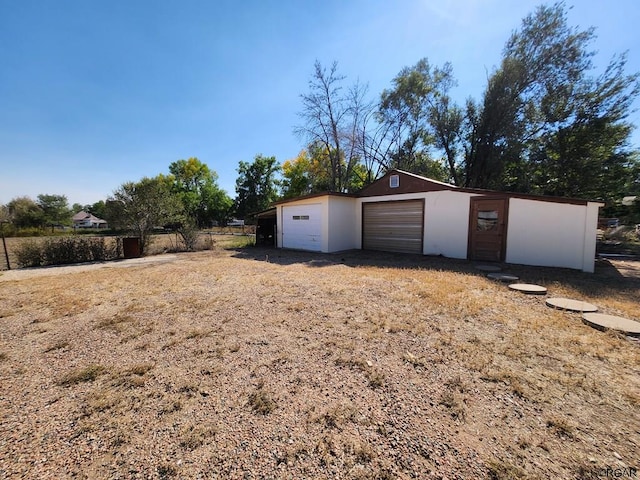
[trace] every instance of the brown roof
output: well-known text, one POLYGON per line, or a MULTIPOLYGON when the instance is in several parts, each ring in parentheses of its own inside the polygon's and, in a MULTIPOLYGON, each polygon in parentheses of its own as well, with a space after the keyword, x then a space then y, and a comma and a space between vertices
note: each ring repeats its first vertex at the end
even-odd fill
POLYGON ((358 196, 362 197, 408 193, 414 193, 449 190, 488 196, 504 196, 512 198, 516 198, 567 204, 586 205, 589 201, 584 199, 528 194, 512 192, 460 187, 397 169, 393 169, 388 172, 382 177, 363 189, 358 196), (400 181, 399 187, 395 188, 389 188, 388 177, 395 174, 400 175, 400 181))
POLYGON ((93 222, 102 223, 107 223, 106 221, 84 211, 81 211, 72 216, 72 221, 76 222, 80 222, 85 220, 89 220, 93 222))
POLYGON ((363 197, 395 194, 416 193, 447 190, 458 190, 456 186, 400 170, 394 169, 389 171, 382 177, 366 187, 360 192, 358 196, 363 197), (387 179, 393 175, 399 175, 399 187, 391 188, 387 179))
POLYGON ((347 197, 356 198, 360 195, 356 194, 351 194, 336 192, 322 192, 316 193, 293 198, 285 199, 274 202, 272 205, 278 205, 291 202, 308 199, 320 197, 324 196, 328 196, 347 197))
POLYGON ((312 194, 294 198, 277 201, 272 205, 276 205, 328 195, 333 196, 354 197, 352 198, 379 196, 438 191, 455 191, 487 196, 498 196, 568 204, 585 205, 590 201, 582 199, 528 194, 511 192, 459 187, 398 169, 392 169, 382 177, 366 187, 359 194, 349 194, 333 192, 325 192, 312 194), (391 175, 396 175, 400 176, 398 187, 391 188, 388 180, 391 175))

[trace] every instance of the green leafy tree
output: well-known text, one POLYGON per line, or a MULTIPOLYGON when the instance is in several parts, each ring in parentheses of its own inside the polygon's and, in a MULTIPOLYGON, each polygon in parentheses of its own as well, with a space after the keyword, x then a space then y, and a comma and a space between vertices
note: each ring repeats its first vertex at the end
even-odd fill
MULTIPOLYGON (((330 191, 331 187, 331 169, 329 155, 322 145, 312 143, 307 150, 302 150, 295 159, 285 161, 282 166, 281 194, 282 198, 291 198, 309 194, 330 191)), ((352 168, 350 177, 346 179, 345 190, 349 192, 356 192, 360 190, 371 181, 371 172, 363 162, 355 163, 352 168)))
POLYGON ((106 205, 104 200, 100 200, 90 205, 87 205, 86 211, 96 217, 101 219, 105 219, 106 213, 106 205))
POLYGON ((568 26, 564 2, 542 7, 523 19, 520 30, 514 32, 506 44, 501 65, 490 77, 482 102, 468 105, 467 113, 468 125, 464 173, 466 186, 607 199, 615 195, 616 181, 628 174, 630 155, 626 146, 632 127, 626 120, 633 100, 638 94, 638 74, 625 75, 626 56, 615 57, 600 77, 591 77, 593 53, 589 48, 595 37, 594 29, 581 30, 568 26))
POLYGON ((10 222, 10 218, 9 209, 7 205, 4 205, 0 204, 0 222, 6 223, 10 222))
POLYGON ((276 161, 275 157, 267 157, 260 155, 256 155, 252 163, 241 161, 239 163, 238 171, 239 175, 236 181, 236 198, 235 211, 237 216, 241 218, 247 219, 250 215, 266 209, 277 199, 278 194, 276 178, 276 174, 280 168, 276 161))
POLYGON ((282 164, 281 196, 284 198, 293 198, 309 194, 313 192, 314 185, 313 176, 311 170, 311 162, 306 150, 302 150, 295 159, 287 160, 282 164))
POLYGON ((68 201, 65 195, 41 194, 37 196, 37 205, 42 209, 43 223, 47 225, 60 225, 69 224, 71 219, 71 211, 68 205, 68 201))
POLYGON ((14 226, 19 229, 22 228, 37 228, 42 226, 44 222, 44 213, 39 205, 29 197, 24 196, 12 199, 7 205, 9 215, 14 226))
POLYGON ((383 160, 385 169, 397 168, 419 174, 435 169, 441 178, 441 170, 434 165, 439 162, 430 155, 430 149, 438 149, 443 152, 449 168, 449 175, 455 184, 459 184, 457 161, 463 117, 461 109, 454 104, 449 95, 449 90, 456 85, 451 65, 447 63, 442 67, 432 67, 427 59, 423 58, 413 67, 404 68, 393 80, 393 88, 382 92, 379 107, 379 119, 385 126, 390 145, 388 154, 383 160))
POLYGON ((115 230, 125 230, 127 226, 124 213, 124 205, 122 202, 115 200, 112 196, 105 201, 104 217, 100 217, 107 221, 110 229, 115 230))
POLYGON ((217 174, 206 165, 193 156, 187 160, 179 160, 172 163, 169 167, 173 180, 172 190, 178 195, 184 208, 187 221, 200 228, 209 227, 214 221, 224 222, 228 216, 232 201, 225 192, 217 186, 217 174))
POLYGON ((637 74, 625 74, 626 55, 613 57, 602 75, 594 76, 592 44, 595 38, 594 28, 583 30, 568 25, 565 3, 541 6, 524 18, 519 29, 514 31, 504 47, 502 62, 489 77, 485 91, 479 102, 469 98, 464 109, 454 104, 448 92, 455 83, 450 64, 433 68, 425 58, 412 67, 403 69, 393 81, 393 88, 382 92, 378 112, 380 139, 375 154, 364 156, 383 163, 385 169, 396 167, 431 176, 441 156, 448 167, 448 179, 461 186, 610 200, 619 197, 637 165, 637 157, 628 145, 633 126, 628 121, 632 103, 640 91, 637 74))
POLYGON ((114 219, 114 224, 125 228, 134 235, 140 238, 142 255, 147 251, 153 229, 167 224, 178 223, 183 219, 183 208, 179 198, 172 190, 172 178, 158 174, 158 177, 150 178, 145 177, 137 182, 127 182, 120 186, 107 201, 107 207, 111 214, 117 214, 118 219, 108 218, 110 222, 114 219))

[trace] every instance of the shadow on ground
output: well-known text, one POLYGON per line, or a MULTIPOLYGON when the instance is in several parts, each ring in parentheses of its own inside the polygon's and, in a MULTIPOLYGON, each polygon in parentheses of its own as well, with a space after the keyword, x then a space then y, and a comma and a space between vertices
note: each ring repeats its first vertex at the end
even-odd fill
MULTIPOLYGON (((234 249, 233 257, 247 260, 264 261, 280 265, 302 264, 314 268, 342 265, 350 267, 369 267, 443 271, 484 276, 484 272, 478 270, 474 267, 482 262, 446 258, 441 256, 430 256, 354 250, 330 254, 278 249, 253 246, 249 247, 234 249)), ((497 265, 501 267, 503 272, 515 275, 520 278, 519 283, 532 283, 549 287, 555 284, 565 285, 593 298, 611 295, 612 291, 617 294, 637 299, 640 288, 640 262, 621 262, 604 259, 597 259, 594 274, 563 268, 537 267, 502 263, 497 265), (624 263, 632 264, 630 268, 621 268, 624 263)))

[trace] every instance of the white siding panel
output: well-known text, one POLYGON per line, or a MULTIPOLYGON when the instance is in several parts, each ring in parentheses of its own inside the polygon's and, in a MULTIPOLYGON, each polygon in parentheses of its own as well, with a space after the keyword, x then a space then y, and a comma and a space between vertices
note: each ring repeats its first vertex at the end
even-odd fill
POLYGON ((334 252, 358 248, 357 239, 361 235, 355 224, 357 203, 355 198, 343 197, 329 197, 328 208, 328 216, 329 220, 328 224, 328 252, 334 252))
MULTIPOLYGON (((509 208, 506 260, 509 263, 583 269, 585 250, 585 238, 587 227, 586 220, 587 206, 511 198, 509 208)), ((595 228, 592 233, 596 234, 595 228)))
POLYGON ((305 204, 303 205, 283 206, 282 210, 283 214, 282 229, 282 247, 287 248, 315 251, 322 251, 322 204, 305 204))
POLYGON ((467 258, 469 225, 470 198, 475 195, 464 192, 448 191, 439 191, 426 193, 425 214, 425 242, 424 255, 441 255, 446 257, 463 259, 467 258))

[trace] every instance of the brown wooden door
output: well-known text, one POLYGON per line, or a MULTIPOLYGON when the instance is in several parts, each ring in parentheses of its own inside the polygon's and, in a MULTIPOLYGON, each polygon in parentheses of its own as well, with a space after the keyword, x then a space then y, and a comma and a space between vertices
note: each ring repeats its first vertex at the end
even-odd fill
POLYGON ((507 198, 500 198, 472 197, 471 200, 468 248, 468 254, 469 258, 474 260, 495 261, 503 261, 505 253, 506 241, 507 209, 508 205, 507 198))

